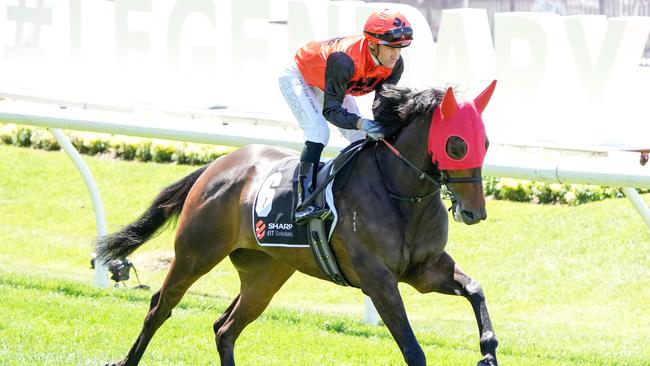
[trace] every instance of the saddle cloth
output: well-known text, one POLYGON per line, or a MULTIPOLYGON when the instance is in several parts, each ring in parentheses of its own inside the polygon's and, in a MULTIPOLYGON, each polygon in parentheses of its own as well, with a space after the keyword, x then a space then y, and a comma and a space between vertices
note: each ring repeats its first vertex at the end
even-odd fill
MULTIPOLYGON (((294 188, 297 183, 297 167, 299 162, 296 157, 288 157, 278 162, 264 179, 262 184, 256 194, 252 212, 255 238, 260 246, 301 248, 309 247, 308 230, 308 225, 296 225, 294 221, 294 212, 297 201, 297 194, 294 188)), ((336 224, 337 218, 332 191, 333 179, 324 190, 324 205, 332 210, 333 220, 326 223, 329 238, 336 224)), ((328 164, 320 170, 319 182, 323 181, 328 175, 323 172, 332 170, 332 164, 328 164)), ((318 203, 323 204, 323 199, 318 199, 318 203)), ((311 177, 307 177, 307 181, 311 181, 311 177)))

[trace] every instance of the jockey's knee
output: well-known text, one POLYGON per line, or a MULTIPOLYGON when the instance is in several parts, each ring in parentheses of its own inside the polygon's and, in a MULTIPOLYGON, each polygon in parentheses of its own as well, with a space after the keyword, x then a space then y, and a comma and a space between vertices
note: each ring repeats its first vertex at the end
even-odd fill
POLYGON ((351 143, 355 142, 359 140, 362 140, 366 138, 366 134, 364 131, 360 130, 347 130, 339 128, 339 129, 345 138, 351 143))

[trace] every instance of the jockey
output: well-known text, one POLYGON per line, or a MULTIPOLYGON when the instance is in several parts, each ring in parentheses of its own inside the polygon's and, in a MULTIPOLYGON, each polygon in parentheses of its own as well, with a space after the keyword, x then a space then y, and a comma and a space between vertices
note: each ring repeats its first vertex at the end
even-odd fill
MULTIPOLYGON (((381 125, 370 119, 362 118, 353 97, 380 90, 383 84, 397 84, 402 74, 404 66, 400 51, 411 43, 413 31, 407 19, 398 11, 385 9, 371 13, 364 26, 363 35, 333 38, 328 40, 311 42, 299 49, 294 58, 295 62, 279 76, 279 87, 304 133, 305 143, 300 158, 297 207, 302 206, 307 194, 315 189, 317 172, 322 151, 329 139, 328 121, 338 127, 343 135, 351 142, 365 138, 380 139, 384 137, 384 130, 381 125), (309 171, 313 172, 311 183, 305 187, 306 178, 309 171)), ((295 212, 296 224, 305 224, 312 218, 322 216, 324 209, 311 205, 295 212)), ((380 96, 376 92, 375 101, 380 96)))

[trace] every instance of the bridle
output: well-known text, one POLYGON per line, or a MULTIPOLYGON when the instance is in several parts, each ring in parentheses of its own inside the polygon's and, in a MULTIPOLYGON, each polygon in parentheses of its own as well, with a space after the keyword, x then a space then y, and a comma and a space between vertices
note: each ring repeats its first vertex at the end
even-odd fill
MULTIPOLYGON (((378 147, 381 144, 376 143, 375 146, 374 154, 376 165, 382 179, 382 181, 390 196, 396 200, 405 202, 418 203, 434 195, 439 192, 442 185, 446 185, 450 183, 477 183, 482 181, 482 176, 472 177, 463 177, 457 178, 449 177, 446 171, 435 170, 438 174, 433 175, 419 168, 399 152, 399 150, 385 139, 379 140, 386 145, 390 151, 417 173, 419 180, 423 180, 425 179, 430 182, 435 186, 434 190, 421 196, 405 197, 395 193, 390 189, 388 180, 382 171, 379 162, 377 153, 378 147)), ((452 205, 456 200, 453 194, 450 190, 446 190, 451 194, 452 205)))

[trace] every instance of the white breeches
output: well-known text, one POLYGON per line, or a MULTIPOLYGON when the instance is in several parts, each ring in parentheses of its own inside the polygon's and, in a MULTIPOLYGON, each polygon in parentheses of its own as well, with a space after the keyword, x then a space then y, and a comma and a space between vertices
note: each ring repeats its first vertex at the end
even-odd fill
MULTIPOLYGON (((305 141, 310 141, 327 145, 329 138, 330 131, 329 126, 322 113, 324 93, 319 88, 307 85, 300 72, 293 63, 281 73, 278 80, 281 92, 292 111, 300 126, 304 132, 303 137, 305 141)), ((348 141, 353 142, 365 138, 365 132, 358 130, 350 130, 339 128, 342 134, 348 141)), ((346 95, 342 105, 348 112, 360 115, 358 108, 354 99, 351 95, 346 95)))

